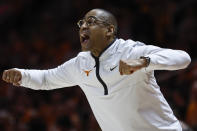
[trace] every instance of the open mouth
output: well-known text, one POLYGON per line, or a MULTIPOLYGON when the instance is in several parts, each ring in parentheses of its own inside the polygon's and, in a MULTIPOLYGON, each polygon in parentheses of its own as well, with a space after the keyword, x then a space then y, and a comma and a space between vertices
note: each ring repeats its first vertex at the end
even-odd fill
POLYGON ((84 34, 82 34, 81 37, 81 43, 84 44, 88 42, 90 37, 88 35, 84 34))

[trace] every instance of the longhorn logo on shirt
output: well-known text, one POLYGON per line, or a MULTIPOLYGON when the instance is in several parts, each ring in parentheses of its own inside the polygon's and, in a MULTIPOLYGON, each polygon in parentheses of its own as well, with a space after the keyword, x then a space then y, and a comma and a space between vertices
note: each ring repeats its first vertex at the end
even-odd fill
POLYGON ((82 70, 87 74, 85 75, 89 76, 89 73, 93 70, 82 70))

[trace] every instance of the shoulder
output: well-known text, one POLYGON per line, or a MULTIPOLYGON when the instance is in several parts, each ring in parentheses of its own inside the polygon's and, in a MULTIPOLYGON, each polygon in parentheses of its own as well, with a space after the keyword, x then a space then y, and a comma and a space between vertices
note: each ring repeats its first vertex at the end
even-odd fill
POLYGON ((130 39, 125 40, 123 39, 117 39, 116 43, 117 41, 118 50, 120 51, 131 50, 136 47, 142 46, 146 45, 143 43, 138 41, 134 41, 130 39))
POLYGON ((77 60, 75 61, 80 61, 89 60, 91 58, 91 54, 90 51, 85 51, 87 52, 79 52, 75 59, 77 60))
POLYGON ((87 52, 79 52, 78 54, 74 59, 74 61, 75 65, 80 66, 78 65, 83 65, 85 63, 91 62, 93 58, 92 57, 90 51, 85 51, 87 52))
POLYGON ((85 51, 83 52, 79 52, 77 56, 77 58, 82 58, 89 57, 91 55, 90 52, 91 51, 85 51))
POLYGON ((74 57, 65 62, 64 65, 76 65, 80 63, 82 61, 89 59, 91 56, 90 52, 79 52, 76 57, 74 57))
POLYGON ((79 52, 77 56, 72 58, 65 62, 61 65, 59 67, 65 68, 65 69, 73 71, 74 69, 75 71, 82 65, 83 65, 84 62, 88 62, 88 60, 89 60, 91 56, 90 57, 90 52, 79 52))

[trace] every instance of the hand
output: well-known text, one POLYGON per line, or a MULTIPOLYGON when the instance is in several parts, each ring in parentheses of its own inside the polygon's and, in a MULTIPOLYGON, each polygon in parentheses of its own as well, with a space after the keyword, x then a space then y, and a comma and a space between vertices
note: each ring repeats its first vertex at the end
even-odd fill
POLYGON ((140 69, 144 67, 146 67, 147 63, 145 62, 148 62, 144 59, 132 59, 134 60, 124 61, 120 60, 119 65, 119 71, 121 75, 129 75, 140 69))
POLYGON ((22 75, 20 71, 13 69, 8 69, 10 70, 6 70, 3 72, 2 79, 8 83, 11 83, 16 86, 19 86, 20 85, 19 81, 20 82, 22 78, 22 75))

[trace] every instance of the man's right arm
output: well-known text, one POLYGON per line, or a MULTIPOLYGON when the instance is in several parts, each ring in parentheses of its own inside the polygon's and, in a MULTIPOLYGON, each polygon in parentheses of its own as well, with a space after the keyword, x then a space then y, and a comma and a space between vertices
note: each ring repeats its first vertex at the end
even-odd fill
POLYGON ((2 79, 7 82, 17 86, 22 86, 37 90, 46 90, 55 89, 63 87, 73 86, 77 85, 76 79, 74 78, 74 70, 75 72, 74 67, 75 59, 72 59, 68 61, 61 65, 56 68, 47 70, 34 70, 16 69, 18 68, 6 70, 3 73, 2 79), (72 72, 73 70, 73 73, 70 72, 72 72))

